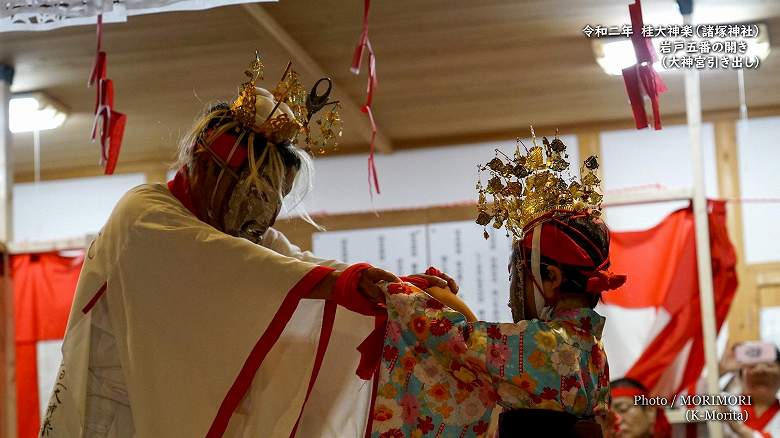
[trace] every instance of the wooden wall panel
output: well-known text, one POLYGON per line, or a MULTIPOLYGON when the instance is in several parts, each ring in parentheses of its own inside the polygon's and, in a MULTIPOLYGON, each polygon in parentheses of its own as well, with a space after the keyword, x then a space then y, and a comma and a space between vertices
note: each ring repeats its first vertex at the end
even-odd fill
MULTIPOLYGON (((727 225, 730 238, 736 250, 737 256, 737 272, 739 284, 728 318, 729 336, 731 341, 737 341, 757 339, 759 335, 759 299, 754 276, 747 269, 745 261, 741 203, 732 202, 727 205, 727 225)), ((714 123, 719 196, 723 198, 740 198, 741 196, 735 120, 721 120, 714 123)))

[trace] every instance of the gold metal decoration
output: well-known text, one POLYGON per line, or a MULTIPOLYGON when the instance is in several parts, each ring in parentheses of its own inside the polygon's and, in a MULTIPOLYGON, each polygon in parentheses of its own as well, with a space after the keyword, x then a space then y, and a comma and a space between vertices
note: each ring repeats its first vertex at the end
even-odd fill
POLYGON ((260 59, 259 52, 255 51, 255 58, 244 73, 249 79, 240 86, 238 97, 234 101, 230 106, 235 118, 243 127, 250 128, 255 124, 256 102, 256 84, 258 79, 263 79, 264 66, 260 59))
MULTIPOLYGON (((592 156, 584 161, 579 182, 567 173, 569 165, 565 144, 556 136, 551 142, 543 136, 541 146, 537 145, 535 133, 531 126, 531 133, 533 145, 529 151, 518 138, 514 155, 511 159, 496 148, 496 156, 485 165, 478 166, 480 176, 475 187, 479 194, 477 223, 485 228, 490 225, 497 229, 503 228, 516 239, 521 239, 525 232, 525 226, 545 214, 555 211, 586 213, 595 218, 600 216, 603 196, 599 191, 600 180, 595 173, 599 166, 596 156, 592 156), (482 171, 489 173, 489 178, 485 187, 482 183, 482 171)), ((484 235, 487 239, 489 235, 485 229, 484 235)))
POLYGON ((316 148, 317 152, 321 154, 331 150, 335 150, 342 135, 343 128, 343 124, 340 113, 341 108, 341 104, 336 104, 329 110, 322 115, 322 117, 315 122, 319 131, 319 136, 314 135, 308 126, 306 130, 306 143, 312 148, 316 148))
POLYGON ((292 67, 292 62, 288 63, 282 78, 272 91, 275 104, 268 117, 261 123, 256 122, 257 80, 263 78, 263 66, 257 51, 255 57, 245 74, 249 79, 240 86, 238 95, 231 105, 231 111, 234 119, 244 128, 261 134, 272 143, 290 142, 297 143, 306 143, 305 150, 317 149, 321 154, 331 149, 335 149, 342 134, 342 120, 340 114, 341 107, 338 101, 328 101, 332 84, 329 78, 323 78, 316 82, 309 93, 304 88, 297 73, 292 67), (316 135, 312 132, 310 124, 316 113, 326 106, 331 106, 316 122, 318 129, 316 135), (317 94, 317 88, 323 81, 327 82, 328 88, 322 95, 317 94), (290 110, 292 117, 284 111, 276 111, 283 102, 290 110))

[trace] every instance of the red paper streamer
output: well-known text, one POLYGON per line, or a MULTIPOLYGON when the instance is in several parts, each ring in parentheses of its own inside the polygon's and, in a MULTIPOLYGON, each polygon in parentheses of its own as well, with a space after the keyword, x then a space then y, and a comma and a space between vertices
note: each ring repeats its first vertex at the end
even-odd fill
POLYGON ((636 124, 637 129, 643 129, 649 125, 644 104, 644 96, 650 100, 653 114, 654 129, 658 130, 662 129, 659 103, 658 99, 660 94, 668 90, 660 77, 653 67, 653 63, 656 59, 654 49, 650 40, 642 35, 643 21, 640 0, 635 0, 634 4, 629 5, 629 11, 631 19, 633 32, 631 37, 637 59, 637 63, 633 66, 625 68, 622 72, 627 92, 636 124))
POLYGON ((94 111, 95 116, 91 133, 91 138, 94 142, 99 136, 101 150, 100 163, 104 168, 104 173, 109 176, 114 172, 118 159, 127 119, 126 115, 113 109, 114 102, 114 89, 113 82, 107 78, 107 55, 102 49, 102 40, 103 28, 102 15, 98 15, 97 22, 97 39, 96 58, 88 82, 88 87, 95 86, 97 91, 94 111))
POLYGON ((375 162, 375 142, 377 130, 371 107, 374 92, 377 82, 375 55, 368 37, 368 19, 370 4, 370 0, 364 0, 363 28, 356 48, 354 52, 351 68, 351 72, 355 74, 359 74, 364 52, 368 51, 368 69, 367 92, 365 104, 361 107, 361 111, 367 114, 370 122, 372 134, 370 144, 370 151, 368 161, 368 178, 370 195, 373 197, 373 190, 375 189, 377 194, 381 194, 375 162))

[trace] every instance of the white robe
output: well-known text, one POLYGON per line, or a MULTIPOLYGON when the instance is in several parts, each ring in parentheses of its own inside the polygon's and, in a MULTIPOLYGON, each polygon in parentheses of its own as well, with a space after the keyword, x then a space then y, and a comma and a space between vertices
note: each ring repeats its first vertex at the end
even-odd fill
MULTIPOLYGON (((774 438, 780 438, 780 411, 773 415, 773 416, 767 423, 762 430, 758 431, 754 430, 751 438, 763 438, 767 436, 770 436, 774 438)), ((730 429, 726 424, 723 428, 725 438, 739 438, 739 436, 730 429)), ((742 410, 739 408, 729 408, 733 410, 742 410)))
MULTIPOLYGON (((261 246, 224 234, 194 217, 162 184, 138 186, 123 197, 88 252, 79 280, 63 346, 63 361, 41 429, 41 437, 192 437, 213 436, 236 437, 289 437, 299 415, 312 372, 325 301, 303 299, 259 368, 251 366, 258 361, 250 356, 295 285, 322 274, 320 266, 345 267, 335 262, 317 259, 294 246, 279 232, 270 228, 261 246), (227 423, 224 435, 213 431, 219 411, 227 423), (241 396, 235 409, 226 409, 228 394, 241 396), (105 293, 97 294, 106 283, 105 293)), ((359 437, 364 433, 371 386, 354 375, 360 358, 355 348, 372 330, 374 320, 339 309, 325 360, 297 430, 300 437, 359 437)))

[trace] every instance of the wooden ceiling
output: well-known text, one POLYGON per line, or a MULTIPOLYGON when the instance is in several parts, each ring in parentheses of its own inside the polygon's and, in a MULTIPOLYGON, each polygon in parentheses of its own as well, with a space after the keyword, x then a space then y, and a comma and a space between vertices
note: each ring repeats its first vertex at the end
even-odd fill
MULTIPOLYGON (((483 139, 512 137, 530 123, 542 126, 566 126, 627 120, 630 115, 621 78, 605 75, 594 60, 589 40, 580 33, 585 24, 615 25, 628 23, 627 0, 407 0, 373 1, 369 34, 377 57, 379 83, 373 106, 383 145, 394 150, 483 139)), ((126 23, 105 25, 104 44, 108 54, 108 75, 116 83, 116 109, 129 115, 119 170, 130 163, 167 161, 173 157, 178 140, 206 104, 229 98, 243 78, 242 72, 257 47, 266 61, 266 88, 271 88, 291 56, 308 84, 322 71, 329 73, 351 110, 346 111, 342 153, 365 153, 368 147, 366 119, 356 111, 365 94, 366 76, 349 73, 352 52, 361 29, 362 2, 357 0, 282 0, 278 3, 225 7, 200 12, 160 14, 132 17, 126 23)), ((89 142, 94 92, 85 85, 94 57, 95 27, 83 26, 52 31, 0 34, 0 59, 16 68, 12 92, 44 91, 70 108, 71 117, 60 129, 41 132, 43 170, 96 167, 98 146, 89 142)), ((771 41, 780 42, 780 2, 767 0, 700 0, 696 2, 698 22, 735 22, 760 20, 768 24, 771 41)), ((758 70, 746 72, 748 105, 753 108, 780 106, 780 51, 774 50, 758 70)), ((738 99, 735 71, 702 73, 703 110, 735 109, 738 99)), ((670 91, 662 97, 662 111, 667 115, 684 113, 683 77, 678 72, 663 75, 670 91)), ((645 23, 676 23, 676 3, 671 0, 644 0, 645 23)), ((17 174, 32 170, 32 135, 19 133, 12 136, 17 174)))

